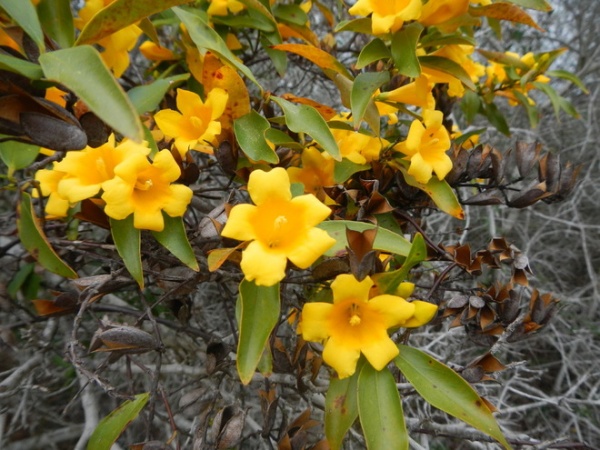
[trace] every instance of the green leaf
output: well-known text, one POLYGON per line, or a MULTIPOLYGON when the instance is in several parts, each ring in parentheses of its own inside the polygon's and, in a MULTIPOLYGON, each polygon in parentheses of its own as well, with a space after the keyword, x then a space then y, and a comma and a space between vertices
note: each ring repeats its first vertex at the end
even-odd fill
POLYGON ((36 263, 33 262, 22 265, 10 281, 6 289, 6 291, 11 299, 16 299, 18 292, 28 287, 27 285, 30 280, 30 276, 35 275, 35 269, 36 263))
POLYGON ((458 200, 454 191, 447 182, 443 180, 441 182, 435 175, 430 179, 427 184, 422 184, 416 181, 414 177, 407 172, 406 168, 399 166, 398 168, 402 173, 406 182, 411 186, 418 188, 427 194, 434 202, 439 209, 458 219, 464 220, 464 212, 458 200))
POLYGON ((334 179, 335 183, 342 183, 349 179, 353 174, 370 169, 372 167, 367 164, 357 164, 345 158, 339 162, 335 162, 334 167, 334 179))
POLYGON ((494 103, 482 103, 481 106, 482 114, 486 116, 489 122, 499 131, 507 136, 510 136, 510 129, 503 114, 497 107, 494 103))
POLYGON ((425 400, 435 407, 469 424, 497 440, 508 449, 512 448, 506 440, 490 410, 474 389, 459 375, 450 368, 421 351, 404 345, 400 345, 400 354, 394 361, 405 377, 425 400))
POLYGON ((508 0, 508 2, 521 6, 528 8, 534 9, 547 12, 552 10, 552 7, 548 4, 546 0, 508 0))
POLYGON ((386 294, 395 294, 399 285, 407 279, 409 271, 415 266, 426 259, 427 255, 427 247, 423 236, 418 232, 413 239, 410 251, 400 269, 390 272, 385 272, 374 275, 373 277, 381 293, 386 294))
POLYGON ((481 105, 481 99, 477 93, 470 90, 466 90, 463 97, 460 102, 460 106, 465 115, 466 123, 472 123, 476 116, 479 112, 481 105))
POLYGON ((475 129, 468 132, 462 134, 458 137, 454 139, 453 140, 454 144, 459 145, 461 145, 468 141, 471 137, 480 135, 488 130, 486 129, 488 128, 478 128, 480 129, 475 129))
POLYGON ((73 22, 73 17, 70 6, 70 0, 43 0, 38 4, 37 9, 43 30, 48 36, 58 43, 61 48, 67 48, 73 45, 75 38, 75 28, 73 22))
POLYGON ((243 384, 249 384, 258 365, 270 335, 279 319, 280 311, 279 283, 272 286, 258 286, 252 282, 243 279, 239 288, 240 306, 241 304, 239 331, 239 339, 237 353, 237 370, 243 384))
MULTIPOLYGON (((356 78, 353 83, 351 94, 351 107, 354 126, 357 130, 370 103, 373 107, 374 106, 372 98, 373 94, 384 84, 390 80, 389 72, 368 72, 360 73, 356 78)), ((379 114, 377 120, 379 125, 379 114)))
POLYGON ((285 115, 286 123, 290 130, 297 133, 304 133, 310 136, 328 153, 336 160, 341 160, 341 155, 337 144, 326 122, 316 109, 308 105, 301 104, 297 105, 282 98, 272 96, 269 98, 281 107, 285 115))
POLYGON ((536 128, 539 122, 539 112, 534 103, 533 106, 529 101, 529 97, 516 89, 512 91, 515 97, 519 102, 525 109, 527 113, 530 124, 530 126, 532 129, 536 128))
POLYGON ((133 213, 125 219, 121 220, 115 220, 110 217, 110 222, 111 232, 116 249, 123 260, 125 266, 139 286, 143 289, 144 281, 140 250, 141 240, 141 231, 133 226, 133 213))
POLYGON ((391 58, 391 52, 382 40, 378 38, 375 38, 364 47, 361 51, 358 57, 356 65, 356 69, 361 69, 375 61, 383 59, 391 58))
POLYGON ((211 28, 206 19, 191 12, 186 11, 180 7, 174 7, 173 10, 177 16, 186 27, 192 40, 199 49, 205 49, 213 52, 241 72, 253 82, 262 91, 264 90, 248 67, 243 64, 239 60, 229 49, 225 42, 215 30, 211 28))
POLYGON ((400 74, 413 78, 418 77, 421 73, 421 68, 419 60, 416 54, 416 48, 421 34, 424 28, 420 23, 416 22, 404 27, 392 36, 391 51, 395 66, 400 74))
POLYGON ((42 53, 45 50, 44 37, 43 33, 35 7, 31 1, 17 0, 0 0, 0 5, 6 12, 31 38, 36 44, 42 53))
POLYGON ((380 371, 376 370, 367 362, 361 370, 358 380, 358 407, 361 426, 369 450, 408 450, 409 441, 401 402, 394 378, 386 368, 380 371))
POLYGON ((11 55, 0 53, 0 69, 1 69, 20 74, 32 80, 40 80, 44 75, 42 69, 39 65, 11 55))
POLYGON ((143 128, 137 113, 133 105, 102 60, 97 50, 90 46, 86 45, 47 53, 40 56, 39 61, 47 78, 62 84, 72 91, 101 119, 116 131, 137 142, 143 141, 143 128))
POLYGON ((107 416, 102 419, 90 437, 86 450, 109 450, 128 425, 136 418, 147 403, 150 397, 150 393, 143 393, 135 396, 133 400, 127 400, 107 416))
POLYGON ((502 52, 491 51, 480 49, 476 50, 490 61, 496 62, 501 64, 518 68, 524 70, 529 70, 530 68, 527 64, 522 61, 518 57, 512 56, 502 52))
POLYGON ((233 124, 235 137, 240 147, 248 157, 255 161, 263 161, 274 164, 278 163, 279 159, 276 153, 269 145, 265 136, 265 132, 271 128, 268 120, 252 109, 251 112, 235 120, 233 124))
POLYGON ((418 57, 419 61, 422 66, 449 74, 459 80, 468 88, 474 91, 476 88, 470 76, 461 65, 447 58, 436 56, 427 55, 418 57))
POLYGON ((189 0, 153 0, 151 3, 146 0, 117 0, 97 12, 93 17, 86 25, 81 32, 75 45, 93 44, 106 37, 149 16, 163 11, 172 7, 180 5, 189 2, 189 0))
POLYGON ((283 22, 301 26, 305 26, 308 21, 308 16, 298 5, 294 4, 276 4, 273 9, 273 13, 275 17, 283 22))
POLYGON ((343 379, 331 378, 327 392, 325 402, 325 434, 331 450, 336 450, 340 449, 345 435, 355 421, 358 416, 358 390, 357 390, 359 371, 358 370, 352 376, 343 379))
POLYGON ((275 30, 277 28, 277 24, 276 20, 272 14, 271 10, 269 8, 268 1, 266 5, 259 0, 238 0, 242 3, 247 6, 248 9, 254 11, 267 18, 273 25, 275 30))
POLYGON ((67 278, 77 278, 77 273, 62 260, 55 252, 46 238, 39 220, 36 216, 31 200, 31 196, 23 192, 21 195, 21 200, 18 213, 17 226, 18 235, 24 248, 46 269, 52 272, 67 278))
POLYGON ((564 79, 574 84, 578 87, 585 93, 589 93, 589 91, 584 84, 581 79, 574 74, 570 72, 563 70, 554 70, 550 71, 547 71, 546 74, 549 77, 554 77, 564 79))
POLYGON ((163 212, 164 224, 164 229, 160 232, 153 231, 152 234, 159 243, 166 248, 182 262, 193 270, 198 271, 199 266, 192 248, 187 237, 182 217, 172 217, 163 212))
POLYGON ((187 73, 162 79, 159 79, 149 84, 137 86, 127 91, 127 94, 138 114, 143 114, 156 109, 168 91, 180 83, 188 79, 191 76, 187 73))
MULTIPOLYGON (((8 141, 4 142, 0 142, 0 158, 8 166, 7 178, 12 179, 15 171, 22 169, 30 165, 35 160, 39 153, 40 147, 30 144, 13 141, 8 141)), ((0 137, 4 137, 2 134, 0 137)))
POLYGON ((372 30, 372 21, 370 17, 368 18, 361 18, 343 21, 339 22, 334 31, 337 33, 344 31, 349 31, 362 34, 371 34, 372 30))
POLYGON ((351 230, 360 232, 371 229, 378 228, 378 230, 373 245, 374 249, 392 253, 403 256, 407 256, 411 249, 411 243, 407 239, 400 235, 383 228, 379 228, 371 223, 340 220, 321 222, 317 227, 327 231, 330 236, 336 239, 336 244, 325 253, 328 256, 333 256, 338 252, 344 250, 348 244, 346 237, 346 228, 351 230))

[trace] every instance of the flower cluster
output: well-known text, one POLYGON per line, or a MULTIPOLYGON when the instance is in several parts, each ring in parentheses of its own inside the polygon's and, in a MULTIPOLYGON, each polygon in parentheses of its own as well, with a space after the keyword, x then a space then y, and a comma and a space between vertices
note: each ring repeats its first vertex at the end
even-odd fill
POLYGON ((113 219, 121 220, 133 214, 135 228, 163 231, 164 225, 162 210, 172 217, 183 216, 192 197, 192 190, 186 186, 173 183, 180 177, 181 171, 170 151, 166 150, 157 153, 151 162, 148 157, 150 150, 147 146, 126 140, 116 145, 112 135, 108 142, 96 148, 88 147, 80 151, 70 151, 60 162, 54 163, 53 168, 40 170, 35 174, 42 194, 49 197, 46 207, 46 213, 51 217, 57 218, 66 217, 70 207, 85 199, 95 198, 102 192, 99 202, 104 206, 104 212, 113 219))

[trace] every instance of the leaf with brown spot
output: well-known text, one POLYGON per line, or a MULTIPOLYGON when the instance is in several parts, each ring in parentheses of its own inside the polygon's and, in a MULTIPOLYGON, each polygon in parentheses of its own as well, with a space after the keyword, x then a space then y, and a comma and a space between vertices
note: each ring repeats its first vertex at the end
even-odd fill
POLYGON ((329 106, 320 103, 308 98, 296 96, 290 93, 284 93, 281 97, 285 99, 294 103, 303 104, 311 106, 316 109, 323 118, 327 121, 331 120, 337 113, 335 109, 329 106))
POLYGON ((331 378, 329 388, 326 395, 325 406, 325 434, 331 450, 336 450, 340 449, 345 435, 358 416, 357 389, 357 382, 360 371, 358 367, 356 373, 350 377, 342 379, 335 378, 331 378))

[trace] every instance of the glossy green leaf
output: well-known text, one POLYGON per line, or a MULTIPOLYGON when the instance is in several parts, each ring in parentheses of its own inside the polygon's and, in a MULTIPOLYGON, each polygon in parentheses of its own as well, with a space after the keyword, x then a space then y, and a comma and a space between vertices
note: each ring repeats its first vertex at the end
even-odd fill
POLYGON ((305 26, 308 21, 308 17, 306 13, 297 5, 292 3, 288 4, 277 3, 273 8, 273 15, 278 19, 284 22, 300 26, 305 26))
POLYGON ((506 119, 502 113, 494 103, 481 103, 481 110, 482 114, 486 116, 489 122, 499 131, 507 136, 510 136, 510 129, 506 120, 506 119))
POLYGON ((133 400, 127 400, 114 410, 107 416, 102 419, 90 437, 86 450, 109 450, 118 438, 131 422, 136 419, 147 403, 150 397, 150 393, 143 393, 135 396, 133 400))
POLYGON ((154 111, 159 105, 168 91, 176 86, 180 83, 187 80, 190 76, 189 74, 183 74, 157 80, 148 84, 137 86, 127 91, 127 94, 138 114, 143 114, 150 111, 154 111))
POLYGON ((409 441, 401 401, 394 378, 388 369, 377 371, 369 364, 365 362, 358 379, 358 407, 360 421, 368 450, 408 450, 409 441))
POLYGON ((213 23, 221 25, 226 25, 235 28, 252 28, 263 32, 270 33, 274 32, 276 29, 275 25, 262 15, 248 13, 250 14, 222 16, 210 16, 213 23))
POLYGON ((460 102, 460 106, 465 115, 466 122, 471 124, 479 112, 481 105, 481 99, 477 93, 469 90, 465 90, 464 95, 460 102))
POLYGON ((508 2, 524 7, 538 10, 547 12, 552 10, 552 7, 548 4, 546 0, 508 0, 508 2))
POLYGON ((62 48, 67 48, 73 45, 75 38, 75 28, 73 22, 73 17, 70 6, 71 0, 41 0, 37 7, 38 13, 42 27, 45 33, 51 38, 62 48))
POLYGON ((364 47, 363 48, 360 53, 357 60, 356 67, 357 69, 361 69, 366 66, 376 61, 383 59, 391 58, 391 52, 383 41, 379 38, 375 38, 364 47))
POLYGON ((418 188, 424 192, 433 200, 437 207, 441 210, 454 217, 463 220, 464 218, 464 212, 458 200, 454 191, 446 181, 440 181, 436 176, 432 176, 428 183, 424 184, 419 183, 412 175, 408 174, 406 169, 403 167, 398 167, 402 173, 406 182, 411 186, 418 188))
POLYGON ((237 370, 243 384, 248 384, 256 370, 270 335, 279 319, 280 311, 279 283, 272 286, 258 286, 252 282, 244 280, 240 283, 239 292, 240 313, 239 326, 239 339, 237 353, 237 370))
POLYGON ((539 90, 545 93, 548 97, 553 107, 555 115, 558 119, 561 108, 560 95, 556 91, 556 90, 546 83, 536 82, 531 83, 539 90))
MULTIPOLYGON (((351 106, 353 122, 355 128, 358 129, 369 104, 373 105, 372 97, 375 92, 384 84, 390 80, 389 72, 368 72, 360 73, 356 78, 353 83, 351 94, 351 106)), ((379 117, 377 119, 379 122, 379 117)))
POLYGON ((110 71, 103 62, 97 50, 90 46, 86 45, 47 53, 40 56, 39 61, 47 78, 62 84, 72 91, 102 120, 116 131, 139 143, 143 138, 143 130, 141 122, 133 105, 110 71))
POLYGON ((269 145, 265 136, 265 132, 271 128, 268 120, 252 109, 251 112, 235 120, 233 125, 237 142, 244 153, 250 158, 255 161, 263 161, 275 164, 279 162, 279 158, 275 152, 269 145))
MULTIPOLYGON (((348 244, 346 237, 346 227, 351 230, 360 232, 371 229, 377 228, 377 226, 370 223, 341 220, 336 220, 332 221, 326 221, 316 226, 326 231, 330 236, 336 239, 336 244, 325 253, 328 256, 333 256, 338 252, 344 250, 348 244)), ((400 235, 379 227, 373 245, 374 249, 383 251, 403 256, 407 256, 411 249, 411 243, 407 239, 400 235)))
POLYGON ((563 70, 554 70, 550 71, 547 71, 546 74, 549 77, 554 77, 564 79, 574 84, 578 87, 585 93, 589 93, 589 91, 584 84, 581 79, 574 74, 570 72, 563 70))
POLYGON ((187 0, 154 0, 150 2, 146 0, 116 0, 98 12, 84 27, 76 41, 76 45, 93 44, 106 37, 151 15, 182 4, 190 2, 187 0))
POLYGON ((247 6, 248 9, 255 11, 261 15, 265 17, 273 24, 275 29, 277 28, 277 23, 268 5, 267 1, 265 5, 259 0, 239 0, 240 2, 247 6))
POLYGON ((391 53, 395 66, 399 73, 408 77, 415 78, 421 74, 421 66, 416 54, 416 49, 419 38, 424 28, 420 23, 416 22, 402 28, 393 35, 391 46, 391 53))
MULTIPOLYGON (((30 144, 13 141, 7 141, 5 142, 0 142, 0 158, 8 167, 7 176, 10 180, 13 176, 15 171, 22 169, 30 165, 36 158, 39 153, 40 147, 30 144)), ((4 137, 2 134, 0 138, 4 137)))
POLYGON ((45 48, 43 31, 34 5, 31 1, 17 0, 0 0, 0 5, 6 12, 25 32, 37 45, 41 52, 43 52, 45 48))
POLYGON ((394 361, 405 377, 425 400, 435 407, 469 424, 497 440, 508 449, 511 448, 501 431, 494 417, 486 404, 468 382, 450 368, 421 351, 405 345, 400 345, 400 354, 394 361))
POLYGON ((259 87, 262 92, 263 89, 248 67, 243 64, 239 60, 229 49, 226 43, 214 29, 210 27, 206 19, 201 16, 185 10, 180 7, 174 7, 173 10, 177 16, 186 27, 192 40, 199 49, 205 49, 213 52, 238 70, 259 87))
POLYGON ((334 179, 335 183, 342 183, 348 180, 353 174, 370 169, 372 167, 367 164, 357 164, 345 158, 340 162, 336 162, 334 166, 334 179))
POLYGON ((17 226, 18 235, 24 248, 46 269, 52 272, 67 278, 77 278, 77 273, 62 260, 55 252, 48 241, 43 231, 41 224, 35 213, 30 194, 23 192, 21 195, 21 200, 18 213, 17 226))
POLYGON ((126 268, 141 288, 144 286, 144 281, 140 249, 141 241, 141 231, 133 226, 133 213, 125 219, 119 220, 110 219, 111 234, 116 248, 123 261, 126 268))
POLYGON ((341 160, 341 155, 337 144, 326 122, 316 109, 308 105, 300 104, 298 105, 281 98, 272 96, 271 99, 281 107, 284 113, 287 125, 290 130, 297 133, 304 133, 310 136, 328 153, 336 160, 341 160))
POLYGON ((337 450, 341 448, 344 437, 358 416, 358 383, 359 369, 352 376, 342 379, 332 377, 327 391, 325 402, 325 434, 331 450, 337 450))
POLYGON ((159 243, 166 248, 182 262, 193 270, 198 271, 199 266, 192 248, 187 237, 182 217, 172 217, 163 212, 163 217, 165 225, 163 231, 159 232, 153 231, 152 234, 159 243))
POLYGON ((400 269, 393 271, 380 273, 373 276, 374 279, 379 289, 379 292, 383 294, 395 294, 399 285, 403 282, 407 280, 409 271, 415 266, 427 258, 427 246, 423 237, 420 233, 417 233, 413 239, 410 251, 400 269))
POLYGON ((421 65, 422 66, 426 67, 446 73, 458 79, 468 88, 474 91, 476 88, 470 76, 461 65, 447 58, 428 55, 426 56, 421 56, 418 58, 421 65))
POLYGON ((40 80, 44 75, 42 69, 39 65, 11 55, 0 53, 0 69, 20 74, 32 80, 40 80))
POLYGON ((334 31, 337 33, 344 31, 349 31, 364 34, 371 34, 372 28, 372 21, 370 17, 366 18, 361 18, 343 21, 339 22, 334 31))
POLYGON ((519 91, 516 88, 513 92, 514 96, 525 109, 528 116, 529 122, 532 129, 536 128, 539 122, 540 116, 539 112, 535 104, 531 104, 528 96, 519 91))
POLYGON ((486 50, 478 49, 477 51, 482 55, 489 60, 505 65, 515 67, 524 70, 528 70, 529 66, 517 57, 501 52, 490 51, 486 50))

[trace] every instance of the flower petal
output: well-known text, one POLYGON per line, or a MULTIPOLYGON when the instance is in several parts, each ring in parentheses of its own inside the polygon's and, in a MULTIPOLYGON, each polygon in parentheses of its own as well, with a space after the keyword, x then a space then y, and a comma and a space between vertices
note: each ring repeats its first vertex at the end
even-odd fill
POLYGON ((415 309, 415 305, 398 296, 388 295, 380 295, 369 300, 369 304, 370 308, 380 313, 384 321, 386 329, 400 326, 413 316, 415 309))
POLYGON ((112 218, 118 220, 126 219, 134 210, 132 199, 133 185, 129 184, 119 177, 116 177, 111 180, 106 181, 102 186, 104 191, 102 198, 106 203, 104 210, 107 215, 112 218))
POLYGON ((169 201, 164 204, 163 209, 170 217, 178 217, 184 215, 193 196, 193 191, 187 186, 179 184, 174 184, 170 186, 169 201))
POLYGON ((360 348, 361 350, 371 365, 377 370, 381 370, 394 358, 399 354, 398 346, 388 337, 387 338, 379 340, 374 344, 367 347, 360 348))
POLYGON ((291 196, 289 176, 284 168, 278 167, 268 172, 257 170, 253 171, 250 175, 248 183, 248 190, 253 202, 258 206, 268 200, 272 200, 277 199, 285 201, 289 201, 291 196))
POLYGON ((229 95, 224 89, 220 88, 214 88, 208 93, 207 98, 206 105, 211 107, 211 120, 215 120, 221 116, 225 110, 229 95))
POLYGON ((245 276, 248 281, 254 281, 256 285, 263 286, 271 286, 275 284, 285 277, 285 271, 287 260, 284 254, 272 252, 257 241, 252 241, 242 254, 241 268, 245 276))
POLYGON ((333 305, 329 303, 319 302, 305 304, 302 311, 302 317, 301 321, 302 333, 304 340, 314 342, 323 341, 329 337, 329 333, 328 324, 333 305))
POLYGON ((163 231, 164 227, 164 219, 162 213, 160 209, 152 208, 141 208, 138 206, 134 212, 134 227, 138 229, 143 229, 155 231, 163 231))
POLYGON ((179 112, 169 109, 164 109, 166 110, 161 110, 154 115, 155 122, 161 131, 167 136, 172 137, 176 137, 182 134, 182 126, 181 122, 183 117, 179 112))
POLYGON ((452 161, 449 156, 445 153, 443 153, 433 165, 433 169, 439 179, 443 180, 448 173, 452 170, 453 165, 452 161))
POLYGON ((408 174, 411 175, 420 183, 426 184, 431 178, 433 168, 428 162, 424 160, 420 153, 415 153, 411 158, 410 168, 409 166, 408 174))
POLYGON ((183 116, 191 116, 196 115, 195 110, 199 107, 203 105, 203 103, 199 95, 191 91, 186 90, 182 89, 177 89, 177 94, 176 101, 177 109, 181 112, 183 116))
POLYGON ((256 235, 254 232, 254 228, 250 225, 254 222, 257 211, 257 207, 249 204, 240 204, 234 206, 229 213, 229 217, 221 233, 222 236, 243 241, 256 239, 256 235))
POLYGON ((370 290, 374 283, 368 275, 364 280, 358 281, 352 274, 341 274, 331 284, 331 288, 333 292, 333 296, 334 304, 349 299, 355 299, 361 301, 367 301, 370 290))
POLYGON ((331 213, 331 209, 322 203, 312 194, 304 194, 306 195, 301 195, 292 199, 291 203, 301 209, 305 225, 308 227, 313 227, 325 220, 331 213))
POLYGON ((155 155, 153 161, 153 166, 160 171, 160 177, 168 182, 172 182, 178 179, 181 174, 181 170, 175 161, 172 154, 169 150, 162 150, 155 155))
POLYGON ((332 337, 326 342, 323 353, 323 360, 337 371, 339 378, 345 378, 354 374, 357 362, 360 356, 360 350, 346 346, 344 343, 339 341, 332 337))
POLYGON ((335 244, 336 240, 330 236, 326 231, 316 228, 312 228, 307 231, 306 236, 297 246, 290 251, 286 252, 288 257, 292 263, 302 269, 306 269, 330 248, 335 244))

